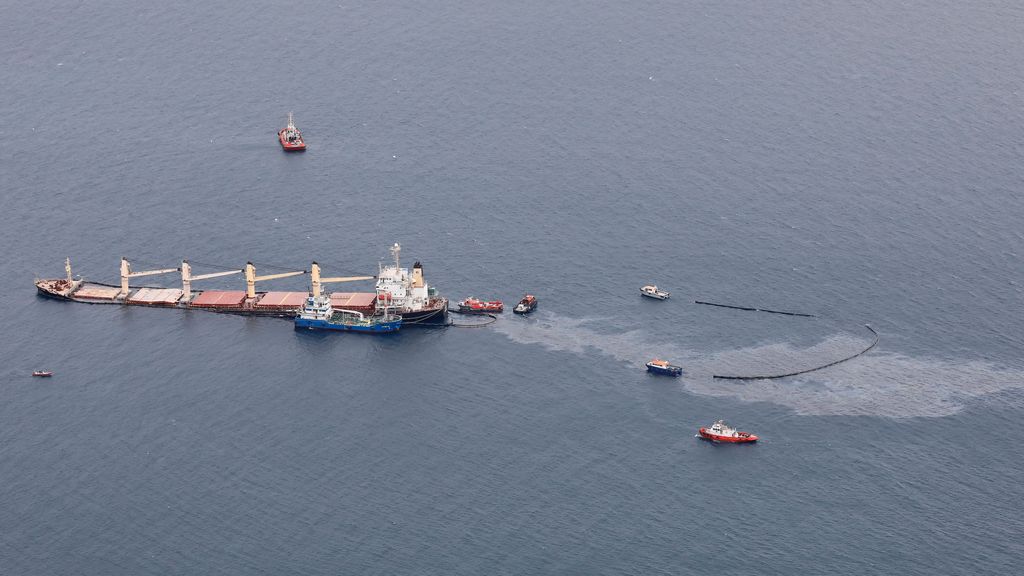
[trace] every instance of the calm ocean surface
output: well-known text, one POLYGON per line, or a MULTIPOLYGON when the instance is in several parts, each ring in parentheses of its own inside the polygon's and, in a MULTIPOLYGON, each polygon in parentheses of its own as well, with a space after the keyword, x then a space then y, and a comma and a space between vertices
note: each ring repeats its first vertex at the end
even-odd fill
MULTIPOLYGON (((1024 9, 1018 1, 794 2, 475 2, 4 2, 0 24, 0 198, 0 326, 0 575, 382 574, 850 574, 1013 574, 1024 566, 1024 292, 1024 9), (372 273, 395 241, 443 294, 516 300, 526 291, 538 294, 541 309, 529 319, 507 315, 485 329, 406 330, 393 337, 295 333, 287 320, 63 303, 36 297, 33 278, 62 276, 65 256, 89 280, 115 281, 121 255, 143 268, 205 263, 275 272, 319 261, 328 275, 372 273), (868 323, 882 335, 871 353, 830 369, 787 380, 713 381, 711 374, 771 374, 827 363, 870 344, 868 323), (763 437, 754 446, 715 446, 694 439, 696 429, 720 417, 763 437), (282 153, 274 136, 291 110, 310 147, 302 156, 282 153), (818 318, 783 317, 695 305, 695 299, 814 313, 818 318), (689 372, 679 380, 647 376, 641 364, 655 355, 679 361, 689 372), (642 300, 636 288, 652 281, 674 293, 666 303, 642 300), (57 372, 49 382, 28 377, 39 367, 57 372)), ((240 289, 238 278, 219 278, 202 287, 240 289)), ((301 291, 304 280, 291 278, 266 287, 301 291)))

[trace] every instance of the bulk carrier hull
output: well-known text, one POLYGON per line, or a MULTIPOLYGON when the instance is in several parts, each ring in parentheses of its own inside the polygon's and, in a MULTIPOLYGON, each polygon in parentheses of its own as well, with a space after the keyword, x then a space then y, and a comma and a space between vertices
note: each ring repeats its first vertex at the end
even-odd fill
MULTIPOLYGON (((157 287, 134 287, 125 298, 117 285, 76 280, 69 283, 67 279, 43 279, 35 282, 39 296, 64 301, 97 304, 185 309, 237 315, 292 318, 297 316, 307 295, 305 292, 257 292, 255 298, 247 299, 243 291, 193 291, 189 298, 185 298, 182 290, 157 287)), ((440 297, 431 300, 427 306, 417 311, 391 310, 402 318, 402 326, 444 326, 448 324, 448 300, 440 297)), ((376 307, 376 293, 335 293, 330 296, 340 307, 372 314, 376 307)))

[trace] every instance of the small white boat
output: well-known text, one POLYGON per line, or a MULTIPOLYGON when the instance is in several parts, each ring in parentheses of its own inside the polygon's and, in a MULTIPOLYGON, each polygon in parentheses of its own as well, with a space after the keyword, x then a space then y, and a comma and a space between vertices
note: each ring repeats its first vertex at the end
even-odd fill
POLYGON ((640 293, 644 296, 656 299, 663 300, 667 299, 671 296, 669 292, 661 290, 660 291, 656 285, 645 285, 640 289, 640 293))

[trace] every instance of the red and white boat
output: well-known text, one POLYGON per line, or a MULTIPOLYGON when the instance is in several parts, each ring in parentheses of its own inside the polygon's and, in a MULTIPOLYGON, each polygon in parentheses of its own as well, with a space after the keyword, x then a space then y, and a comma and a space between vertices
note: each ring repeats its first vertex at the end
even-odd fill
POLYGON ((288 114, 288 123, 286 127, 278 132, 280 144, 285 151, 304 151, 306 147, 300 131, 294 124, 292 113, 288 114))
POLYGON ((731 428, 721 420, 719 420, 709 427, 703 427, 699 429, 699 436, 710 441, 736 443, 748 443, 758 441, 758 436, 731 428))
POLYGON ((500 301, 483 301, 471 297, 463 300, 458 303, 460 313, 465 314, 495 314, 503 312, 503 303, 500 301))

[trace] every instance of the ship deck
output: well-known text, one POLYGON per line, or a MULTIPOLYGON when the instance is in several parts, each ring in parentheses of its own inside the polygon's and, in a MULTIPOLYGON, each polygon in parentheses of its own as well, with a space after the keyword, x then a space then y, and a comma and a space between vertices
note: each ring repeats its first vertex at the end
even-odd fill
POLYGON ((244 291, 231 291, 209 290, 198 293, 192 300, 189 306, 197 308, 241 308, 245 302, 246 294, 244 291))
POLYGON ((131 294, 127 300, 128 304, 155 306, 175 306, 182 297, 184 292, 180 289, 158 288, 140 288, 131 294))
POLYGON ((253 306, 261 309, 290 310, 295 310, 302 307, 308 295, 306 292, 283 292, 278 291, 264 293, 253 306))
MULTIPOLYGON (((119 286, 92 282, 82 282, 71 294, 60 294, 55 291, 58 286, 54 284, 54 290, 47 290, 41 286, 41 291, 58 298, 88 303, 98 303, 186 308, 220 311, 264 313, 272 312, 287 313, 299 310, 308 296, 307 292, 282 291, 258 292, 254 300, 247 303, 245 291, 216 290, 192 291, 189 299, 181 289, 149 286, 132 288, 126 298, 122 297, 119 286)), ((334 308, 361 311, 374 310, 376 294, 372 292, 336 292, 329 295, 334 308)))
POLYGON ((330 294, 331 306, 335 309, 342 309, 362 311, 372 309, 374 305, 376 294, 372 293, 348 292, 335 292, 330 294))

